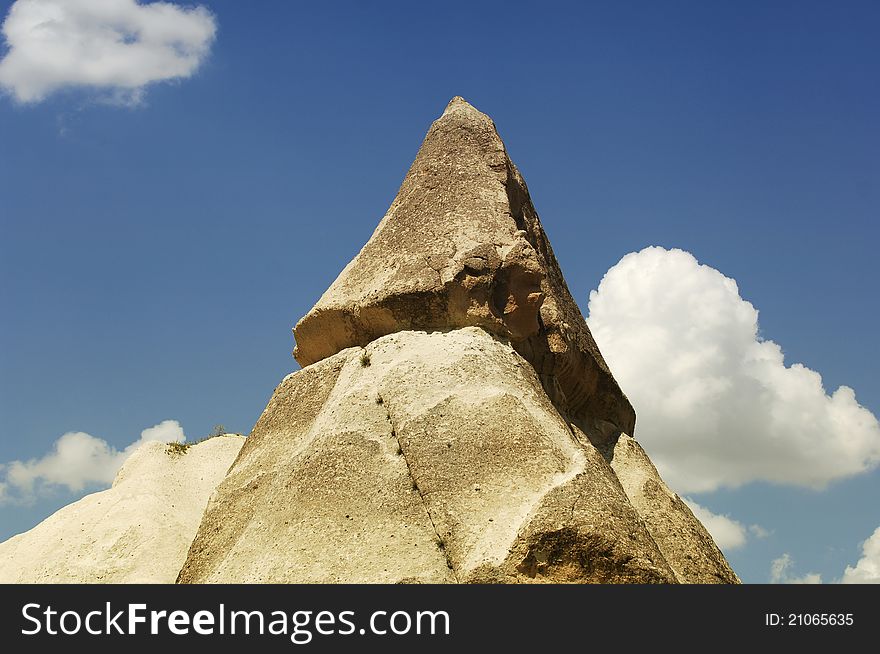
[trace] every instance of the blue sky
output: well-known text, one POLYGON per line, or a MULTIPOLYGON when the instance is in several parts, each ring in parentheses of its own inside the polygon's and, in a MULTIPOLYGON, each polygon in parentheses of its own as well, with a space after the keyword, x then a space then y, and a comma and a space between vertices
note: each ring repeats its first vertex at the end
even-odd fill
MULTIPOLYGON (((0 463, 41 458, 64 432, 86 432, 122 450, 150 426, 176 419, 192 440, 218 424, 247 433, 279 380, 294 368, 291 328, 365 242, 388 207, 430 123, 457 94, 492 116, 525 178, 573 294, 586 315, 589 294, 624 255, 651 246, 682 249, 737 282, 740 295, 760 311, 760 334, 782 346, 787 364, 799 362, 821 374, 827 391, 850 385, 863 408, 880 413, 877 291, 880 181, 880 10, 876 3, 739 2, 517 3, 204 2, 218 28, 197 69, 120 99, 111 86, 65 88, 23 104, 10 89, 0 100, 0 411, 0 463)), ((860 545, 880 524, 880 474, 872 465, 865 472, 833 478, 823 490, 765 479, 690 495, 701 506, 767 532, 726 553, 743 581, 769 581, 771 562, 788 553, 792 577, 813 572, 832 582, 861 557, 860 545)), ((95 485, 78 492, 46 488, 34 500, 0 504, 0 540, 28 528, 95 485)), ((3 17, 14 3, 0 2, 3 17)))

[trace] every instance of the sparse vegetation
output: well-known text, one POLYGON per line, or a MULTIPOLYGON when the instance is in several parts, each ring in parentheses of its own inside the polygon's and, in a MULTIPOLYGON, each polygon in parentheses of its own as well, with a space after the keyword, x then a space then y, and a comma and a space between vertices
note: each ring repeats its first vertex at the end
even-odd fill
POLYGON ((193 446, 214 438, 221 436, 225 436, 230 434, 222 424, 217 424, 207 436, 196 440, 185 442, 171 442, 166 444, 166 451, 168 455, 179 456, 184 454, 193 446))
POLYGON ((367 367, 371 365, 370 355, 365 348, 360 355, 360 362, 362 367, 367 367))
POLYGON ((186 453, 193 443, 187 443, 171 442, 167 443, 166 452, 170 455, 174 455, 178 456, 186 453))

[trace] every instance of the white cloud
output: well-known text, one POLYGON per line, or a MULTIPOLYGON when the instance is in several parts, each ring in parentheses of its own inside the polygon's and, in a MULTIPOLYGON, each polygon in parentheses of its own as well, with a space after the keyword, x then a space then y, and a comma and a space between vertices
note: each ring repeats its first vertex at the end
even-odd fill
POLYGON ((790 571, 794 564, 794 561, 788 553, 784 553, 782 556, 772 561, 770 573, 770 582, 776 584, 822 584, 821 575, 817 573, 809 573, 799 577, 790 575, 790 571))
POLYGON ((781 557, 774 559, 771 563, 770 578, 771 583, 780 583, 788 569, 792 564, 792 559, 788 553, 784 553, 781 557))
POLYGON ((682 498, 710 534, 715 542, 721 550, 728 551, 742 547, 747 542, 747 529, 744 525, 728 516, 716 514, 689 498, 682 498))
POLYGON ((0 63, 0 85, 22 103, 39 102, 55 91, 73 87, 85 87, 105 93, 105 99, 123 103, 138 103, 149 83, 191 77, 207 56, 216 32, 216 23, 212 14, 202 6, 187 8, 168 2, 139 3, 135 0, 16 0, 1 27, 9 50, 0 63))
POLYGON ((841 583, 849 584, 854 583, 868 583, 875 584, 880 583, 880 526, 874 532, 862 545, 862 551, 863 555, 854 567, 848 566, 846 568, 841 583))
POLYGON ((13 461, 0 467, 0 473, 4 478, 0 483, 0 503, 16 500, 29 500, 41 492, 60 486, 74 492, 80 491, 87 487, 96 485, 109 486, 123 463, 137 448, 147 441, 181 442, 185 440, 184 432, 176 420, 166 420, 142 431, 140 438, 121 451, 116 449, 104 440, 82 432, 68 432, 56 440, 51 451, 39 458, 26 461, 13 461))
POLYGON ((872 413, 857 403, 853 390, 843 385, 828 396, 818 373, 798 364, 786 367, 780 346, 758 336, 758 311, 740 296, 736 282, 683 251, 652 247, 627 255, 606 273, 598 289, 590 294, 588 323, 603 355, 637 412, 637 435, 669 484, 681 493, 697 493, 761 480, 819 488, 831 481, 871 470, 880 462, 880 425, 872 413))

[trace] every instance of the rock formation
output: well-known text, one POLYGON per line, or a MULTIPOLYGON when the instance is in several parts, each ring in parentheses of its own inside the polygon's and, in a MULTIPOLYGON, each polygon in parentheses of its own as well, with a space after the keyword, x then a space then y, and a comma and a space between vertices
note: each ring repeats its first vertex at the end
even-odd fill
POLYGON ((112 487, 65 507, 30 531, 0 544, 0 582, 75 582, 620 583, 735 583, 739 581, 708 533, 678 496, 668 489, 633 435, 635 414, 604 361, 570 292, 518 171, 510 160, 491 119, 456 97, 431 128, 394 202, 366 245, 295 328, 296 358, 304 367, 283 379, 248 438, 218 436, 178 453, 161 443, 146 443, 125 462, 112 487))
POLYGON ((684 503, 665 486, 647 457, 632 437, 636 415, 607 367, 567 287, 519 172, 512 164, 491 120, 458 97, 431 127, 399 193, 367 244, 295 328, 297 360, 305 367, 283 379, 210 503, 179 575, 179 582, 486 582, 691 583, 739 581, 708 534, 684 503))
POLYGON ((147 442, 135 451, 123 465, 110 489, 89 495, 61 509, 32 529, 0 544, 0 583, 173 583, 185 558, 210 496, 224 476, 244 441, 242 436, 229 435, 210 439, 187 448, 170 449, 164 442, 147 442))

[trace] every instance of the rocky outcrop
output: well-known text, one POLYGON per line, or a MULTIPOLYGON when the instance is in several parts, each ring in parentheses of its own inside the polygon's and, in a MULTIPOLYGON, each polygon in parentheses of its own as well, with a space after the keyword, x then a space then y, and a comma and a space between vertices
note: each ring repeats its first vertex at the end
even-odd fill
POLYGON ((736 577, 700 523, 666 486, 633 439, 635 413, 610 373, 566 285, 519 172, 511 162, 490 118, 455 97, 429 132, 393 204, 366 245, 294 329, 297 360, 305 367, 282 381, 208 507, 178 580, 184 583, 220 582, 631 583, 736 582, 736 577))
POLYGON ((89 495, 61 509, 32 529, 0 544, 0 583, 173 583, 185 558, 210 496, 224 476, 244 441, 244 437, 231 435, 213 438, 184 449, 154 441, 145 443, 126 460, 110 489, 89 495))
POLYGON ((287 377, 279 386, 207 510, 180 576, 180 582, 386 582, 676 582, 675 576, 603 456, 579 430, 572 431, 547 396, 532 366, 507 342, 474 327, 446 332, 399 332, 379 338, 363 348, 348 348, 287 377))
POLYGON ((392 205, 365 246, 294 329, 297 346, 294 353, 299 363, 305 367, 351 346, 363 346, 384 335, 404 330, 445 330, 474 325, 505 339, 534 367, 553 402, 597 443, 613 439, 621 432, 633 434, 635 414, 604 361, 577 306, 568 289, 520 173, 512 163, 491 119, 457 96, 432 125, 392 205))

